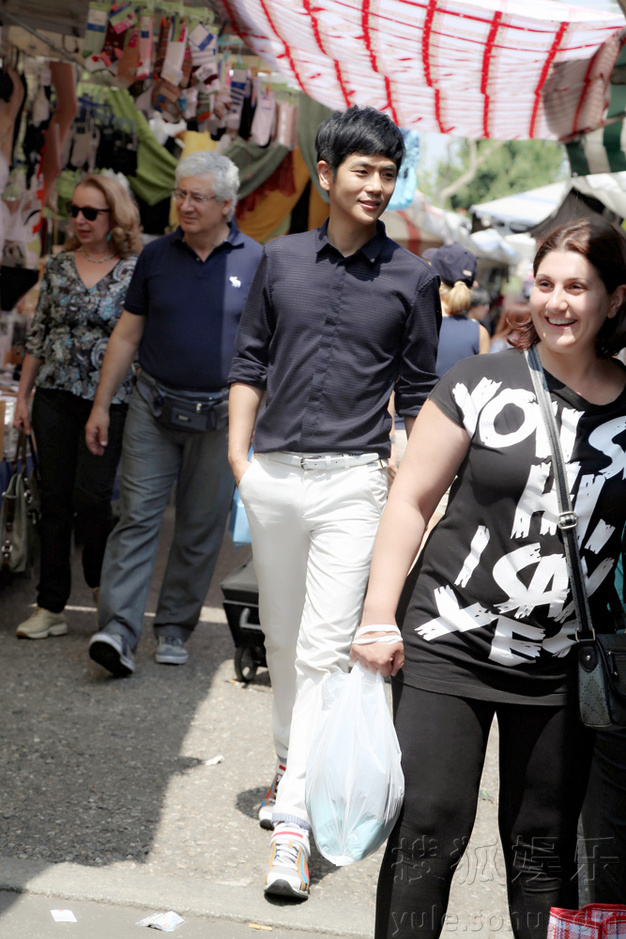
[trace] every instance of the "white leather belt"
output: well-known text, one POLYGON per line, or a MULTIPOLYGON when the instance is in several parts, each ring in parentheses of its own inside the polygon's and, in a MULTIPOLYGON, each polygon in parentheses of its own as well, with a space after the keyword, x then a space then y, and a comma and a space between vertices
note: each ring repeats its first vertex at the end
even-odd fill
POLYGON ((347 468, 379 462, 381 466, 386 465, 377 453, 366 453, 357 455, 336 453, 316 454, 295 453, 281 451, 265 453, 260 455, 277 462, 299 467, 305 470, 347 468))

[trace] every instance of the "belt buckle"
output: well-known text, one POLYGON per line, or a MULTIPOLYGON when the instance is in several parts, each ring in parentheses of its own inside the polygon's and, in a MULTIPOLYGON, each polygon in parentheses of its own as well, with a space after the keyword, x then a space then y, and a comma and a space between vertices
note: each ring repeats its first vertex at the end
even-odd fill
POLYGON ((566 530, 575 528, 577 524, 577 517, 576 512, 570 511, 559 514, 557 522, 558 527, 562 530, 566 530))
POLYGON ((300 456, 300 468, 304 470, 316 468, 314 466, 307 467, 307 462, 320 461, 318 460, 322 459, 320 455, 311 455, 307 456, 300 456))

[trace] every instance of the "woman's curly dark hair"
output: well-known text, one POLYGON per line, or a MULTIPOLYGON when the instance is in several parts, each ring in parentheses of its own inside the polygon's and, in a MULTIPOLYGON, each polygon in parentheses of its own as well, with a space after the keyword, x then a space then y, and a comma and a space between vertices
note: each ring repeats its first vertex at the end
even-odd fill
MULTIPOLYGON (((536 253, 533 265, 535 277, 542 260, 551 252, 557 250, 576 252, 586 258, 595 268, 609 294, 613 293, 619 285, 626 284, 626 233, 601 217, 575 219, 553 230, 542 242, 536 253)), ((626 303, 623 303, 614 318, 606 319, 596 338, 596 352, 599 358, 610 358, 626 346, 626 303)), ((513 344, 518 348, 527 349, 539 340, 530 316, 518 329, 518 338, 513 344)))

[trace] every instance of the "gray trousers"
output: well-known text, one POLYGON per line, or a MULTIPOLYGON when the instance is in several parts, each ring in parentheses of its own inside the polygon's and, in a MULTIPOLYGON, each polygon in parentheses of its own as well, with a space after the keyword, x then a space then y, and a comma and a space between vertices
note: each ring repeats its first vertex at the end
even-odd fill
POLYGON ((198 621, 211 580, 220 548, 234 490, 234 482, 227 459, 227 429, 197 433, 166 429, 156 419, 136 387, 131 398, 124 434, 121 465, 121 518, 108 540, 101 575, 99 602, 99 628, 109 633, 124 635, 135 652, 141 635, 145 608, 155 561, 162 518, 173 486, 177 481, 175 528, 154 622, 154 633, 187 639, 198 621))

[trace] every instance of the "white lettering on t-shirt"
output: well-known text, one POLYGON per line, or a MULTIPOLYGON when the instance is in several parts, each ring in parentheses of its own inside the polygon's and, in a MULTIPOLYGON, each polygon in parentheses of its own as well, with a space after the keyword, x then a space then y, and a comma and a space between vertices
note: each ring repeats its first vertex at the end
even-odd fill
MULTIPOLYGON (((482 448, 502 452, 528 440, 527 445, 508 457, 511 473, 519 472, 518 454, 528 475, 511 519, 507 502, 493 521, 486 524, 481 499, 474 514, 474 532, 457 569, 433 591, 432 619, 415 629, 427 641, 484 628, 491 662, 510 667, 530 662, 546 654, 557 657, 565 656, 575 640, 576 616, 570 592, 568 570, 560 535, 556 538, 559 510, 557 487, 549 439, 533 392, 523 387, 506 387, 507 383, 482 376, 474 388, 462 381, 451 381, 449 391, 462 414, 463 426, 482 448), (493 548, 502 538, 501 525, 511 524, 511 541, 500 558, 493 548), (476 573, 487 586, 485 599, 471 586, 476 573), (527 618, 543 624, 540 628, 527 622, 527 618), (518 544, 536 535, 531 544, 518 544)), ((583 573, 590 598, 613 579, 615 559, 606 556, 608 543, 613 541, 621 513, 600 502, 607 481, 618 476, 626 480, 626 450, 615 441, 626 432, 626 414, 609 420, 590 431, 580 421, 593 425, 603 418, 599 413, 566 405, 561 398, 561 410, 553 399, 569 487, 578 519, 577 534, 581 548, 583 573)), ((478 451, 468 479, 482 469, 484 456, 478 451)), ((463 530, 463 545, 470 532, 463 530)))
POLYGON ((485 446, 495 449, 501 449, 514 446, 532 435, 536 430, 538 414, 537 406, 533 404, 534 398, 532 392, 521 389, 505 389, 492 400, 484 406, 479 418, 479 436, 485 446), (523 413, 523 421, 517 429, 502 433, 496 430, 495 425, 497 419, 506 407, 515 407, 523 413))
POLYGON ((428 641, 438 638, 448 633, 457 631, 464 632, 488 625, 498 617, 485 609, 480 603, 476 603, 464 609, 460 609, 456 595, 451 587, 441 587, 434 590, 434 597, 437 609, 440 615, 437 619, 433 619, 417 628, 416 632, 428 641))
POLYGON ((550 605, 549 615, 551 618, 561 610, 567 596, 569 579, 564 555, 551 555, 541 556, 539 542, 521 546, 498 560, 493 569, 493 577, 498 586, 507 594, 509 600, 496 604, 501 613, 513 613, 516 618, 528 617, 537 606, 550 605), (521 572, 534 565, 535 569, 527 587, 518 576, 521 572))
POLYGON ((604 424, 592 431, 589 437, 589 442, 592 447, 601 452, 611 459, 611 464, 599 472, 608 479, 620 473, 622 474, 622 478, 626 479, 626 453, 622 447, 615 443, 615 438, 626 429, 626 417, 618 417, 604 424))
MULTIPOLYGON (((556 492, 549 493, 545 492, 547 482, 552 464, 545 462, 531 465, 524 490, 515 510, 511 535, 512 539, 528 537, 532 515, 536 513, 542 513, 547 519, 547 531, 553 533, 556 528, 558 505, 556 492), (546 512, 546 504, 551 508, 546 512)), ((544 527, 542 523, 542 535, 544 532, 544 527)))
POLYGON ((482 553, 489 542, 489 532, 487 528, 481 525, 477 529, 472 539, 470 546, 470 550, 465 560, 460 573, 454 583, 458 586, 466 586, 473 572, 479 564, 482 553))
POLYGON ((481 409, 496 393, 501 386, 501 382, 496 382, 483 377, 471 394, 466 384, 459 382, 455 384, 451 391, 453 397, 463 414, 463 424, 470 436, 474 434, 481 409))
POLYGON ((544 635, 543 630, 526 623, 520 623, 507 617, 499 617, 497 621, 490 651, 489 659, 500 664, 511 666, 537 658, 540 654, 544 635))

